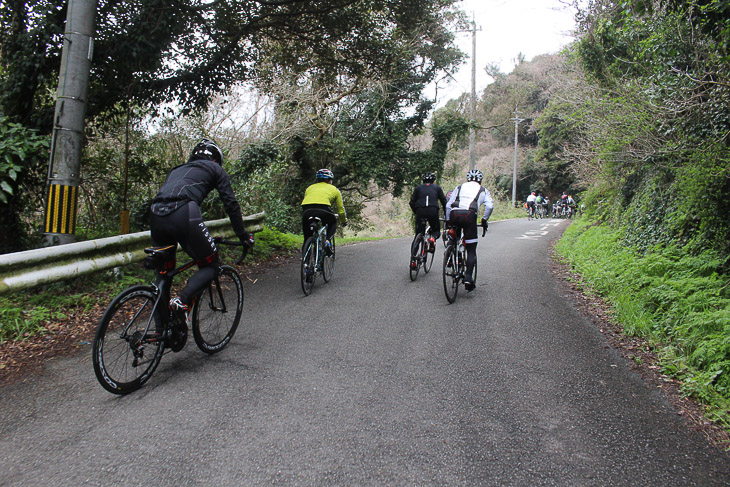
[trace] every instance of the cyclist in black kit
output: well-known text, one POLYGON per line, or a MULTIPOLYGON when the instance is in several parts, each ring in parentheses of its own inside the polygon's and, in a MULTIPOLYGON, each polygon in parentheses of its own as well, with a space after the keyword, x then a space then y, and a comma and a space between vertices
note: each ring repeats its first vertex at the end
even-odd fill
MULTIPOLYGON (((433 234, 425 236, 429 243, 429 251, 433 252, 435 249, 435 240, 440 237, 439 202, 444 210, 447 200, 441 187, 435 183, 436 176, 432 173, 425 173, 422 177, 423 184, 416 187, 410 199, 409 204, 415 215, 415 234, 423 233, 426 228, 426 220, 431 228, 433 234)), ((412 249, 413 256, 417 249, 412 249)))
MULTIPOLYGON (((186 320, 192 298, 215 278, 218 267, 218 256, 215 244, 203 220, 200 207, 203 201, 213 189, 217 190, 231 222, 234 231, 243 244, 251 248, 254 244, 254 236, 245 229, 240 206, 234 194, 228 175, 222 167, 223 155, 219 147, 211 140, 203 139, 193 149, 187 163, 174 167, 156 196, 152 201, 150 209, 150 229, 153 246, 180 245, 191 258, 195 259, 199 269, 189 280, 178 296, 169 300, 171 310, 186 320)), ((170 252, 170 260, 167 266, 175 267, 175 249, 170 252)), ((170 296, 162 296, 166 301, 170 296)), ((159 327, 160 320, 156 320, 159 327)))

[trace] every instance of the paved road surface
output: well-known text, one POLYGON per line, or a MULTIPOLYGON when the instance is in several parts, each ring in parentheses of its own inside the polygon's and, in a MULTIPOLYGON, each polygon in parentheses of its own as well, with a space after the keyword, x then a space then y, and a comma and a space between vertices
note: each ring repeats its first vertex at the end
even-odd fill
POLYGON ((227 349, 213 357, 203 355, 191 341, 181 353, 166 355, 154 376, 141 390, 127 397, 112 396, 96 383, 88 353, 52 361, 40 377, 0 390, 0 486, 160 485, 189 486, 299 485, 308 486, 412 485, 507 486, 730 486, 730 455, 709 448, 700 434, 692 433, 662 395, 642 381, 596 329, 573 308, 549 273, 548 244, 560 235, 568 222, 520 220, 494 223, 479 244, 479 271, 476 292, 460 292, 455 304, 448 305, 442 289, 439 257, 431 273, 411 283, 407 267, 410 238, 340 247, 333 282, 317 284, 312 295, 304 298, 298 283, 298 266, 281 267, 246 284, 246 320, 227 349))

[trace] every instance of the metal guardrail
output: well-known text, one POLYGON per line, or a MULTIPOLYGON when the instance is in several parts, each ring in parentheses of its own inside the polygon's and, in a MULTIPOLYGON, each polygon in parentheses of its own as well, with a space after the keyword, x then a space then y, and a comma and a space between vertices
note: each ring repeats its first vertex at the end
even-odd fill
MULTIPOLYGON (((141 232, 50 247, 0 255, 0 294, 24 290, 40 285, 59 281, 138 262, 144 258, 144 248, 149 247, 151 243, 149 231, 141 232)), ((229 218, 205 222, 212 234, 230 237, 234 235, 229 218)), ((243 217, 244 223, 248 231, 254 233, 263 230, 265 212, 243 217)))

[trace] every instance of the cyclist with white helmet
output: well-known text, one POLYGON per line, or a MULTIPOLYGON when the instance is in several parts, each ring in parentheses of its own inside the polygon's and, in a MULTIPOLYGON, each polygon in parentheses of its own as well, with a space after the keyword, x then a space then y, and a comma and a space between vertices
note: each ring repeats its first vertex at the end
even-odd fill
POLYGON ((319 169, 316 174, 316 182, 306 188, 304 198, 301 204, 302 210, 302 227, 305 243, 312 233, 309 224, 310 217, 318 217, 327 227, 327 234, 326 251, 330 251, 329 242, 335 234, 337 227, 338 217, 343 226, 347 226, 347 219, 341 192, 333 185, 334 173, 328 169, 319 169))
MULTIPOLYGON (((152 201, 150 208, 150 232, 153 246, 171 246, 169 266, 175 267, 175 251, 179 243, 187 254, 196 261, 199 270, 191 276, 179 295, 169 301, 172 310, 186 319, 193 297, 212 282, 218 269, 218 255, 216 246, 204 222, 200 207, 203 201, 213 189, 217 190, 235 233, 242 242, 250 248, 254 245, 254 236, 246 230, 243 222, 241 209, 233 191, 228 175, 222 166, 223 156, 221 149, 212 140, 202 139, 192 150, 187 163, 174 167, 169 173, 163 185, 152 201)), ((169 296, 162 296, 166 301, 169 296)), ((157 320, 158 328, 161 321, 157 320)))
POLYGON ((473 269, 477 258, 476 249, 478 240, 477 223, 477 215, 480 207, 484 204, 484 213, 480 224, 486 230, 488 226, 488 220, 493 210, 493 200, 488 190, 482 186, 483 175, 481 171, 473 169, 467 173, 467 182, 456 187, 451 193, 446 205, 446 219, 449 226, 456 229, 456 239, 461 238, 461 233, 463 229, 467 254, 466 273, 464 280, 465 287, 469 292, 475 288, 475 283, 473 279, 473 269))
MULTIPOLYGON (((416 187, 408 203, 415 215, 415 231, 416 235, 425 231, 427 221, 430 226, 433 234, 426 236, 429 243, 429 251, 433 252, 435 248, 435 240, 440 238, 439 202, 445 210, 447 199, 441 187, 435 183, 436 177, 434 173, 428 172, 422 175, 423 184, 416 187)), ((411 254, 415 254, 417 250, 413 249, 411 254)))

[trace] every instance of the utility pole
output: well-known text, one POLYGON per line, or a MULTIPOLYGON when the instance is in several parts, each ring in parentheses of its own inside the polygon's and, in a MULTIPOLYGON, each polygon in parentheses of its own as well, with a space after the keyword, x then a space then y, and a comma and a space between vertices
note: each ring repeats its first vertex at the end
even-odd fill
MULTIPOLYGON (((472 31, 472 60, 471 83, 470 110, 470 119, 473 125, 475 120, 476 80, 476 34, 477 30, 475 20, 475 16, 473 12, 472 31)), ((469 169, 471 170, 475 168, 475 129, 470 126, 469 137, 469 169)))
POLYGON ((518 111, 516 106, 514 113, 514 118, 510 119, 515 122, 514 143, 514 152, 513 173, 512 196, 512 207, 514 208, 516 204, 516 192, 517 170, 517 164, 518 130, 518 124, 525 119, 519 118, 519 114, 522 113, 518 111))
POLYGON ((67 8, 67 17, 65 29, 51 143, 47 187, 47 201, 43 244, 47 246, 74 242, 75 229, 83 136, 91 60, 93 53, 93 38, 97 0, 69 0, 67 8))

